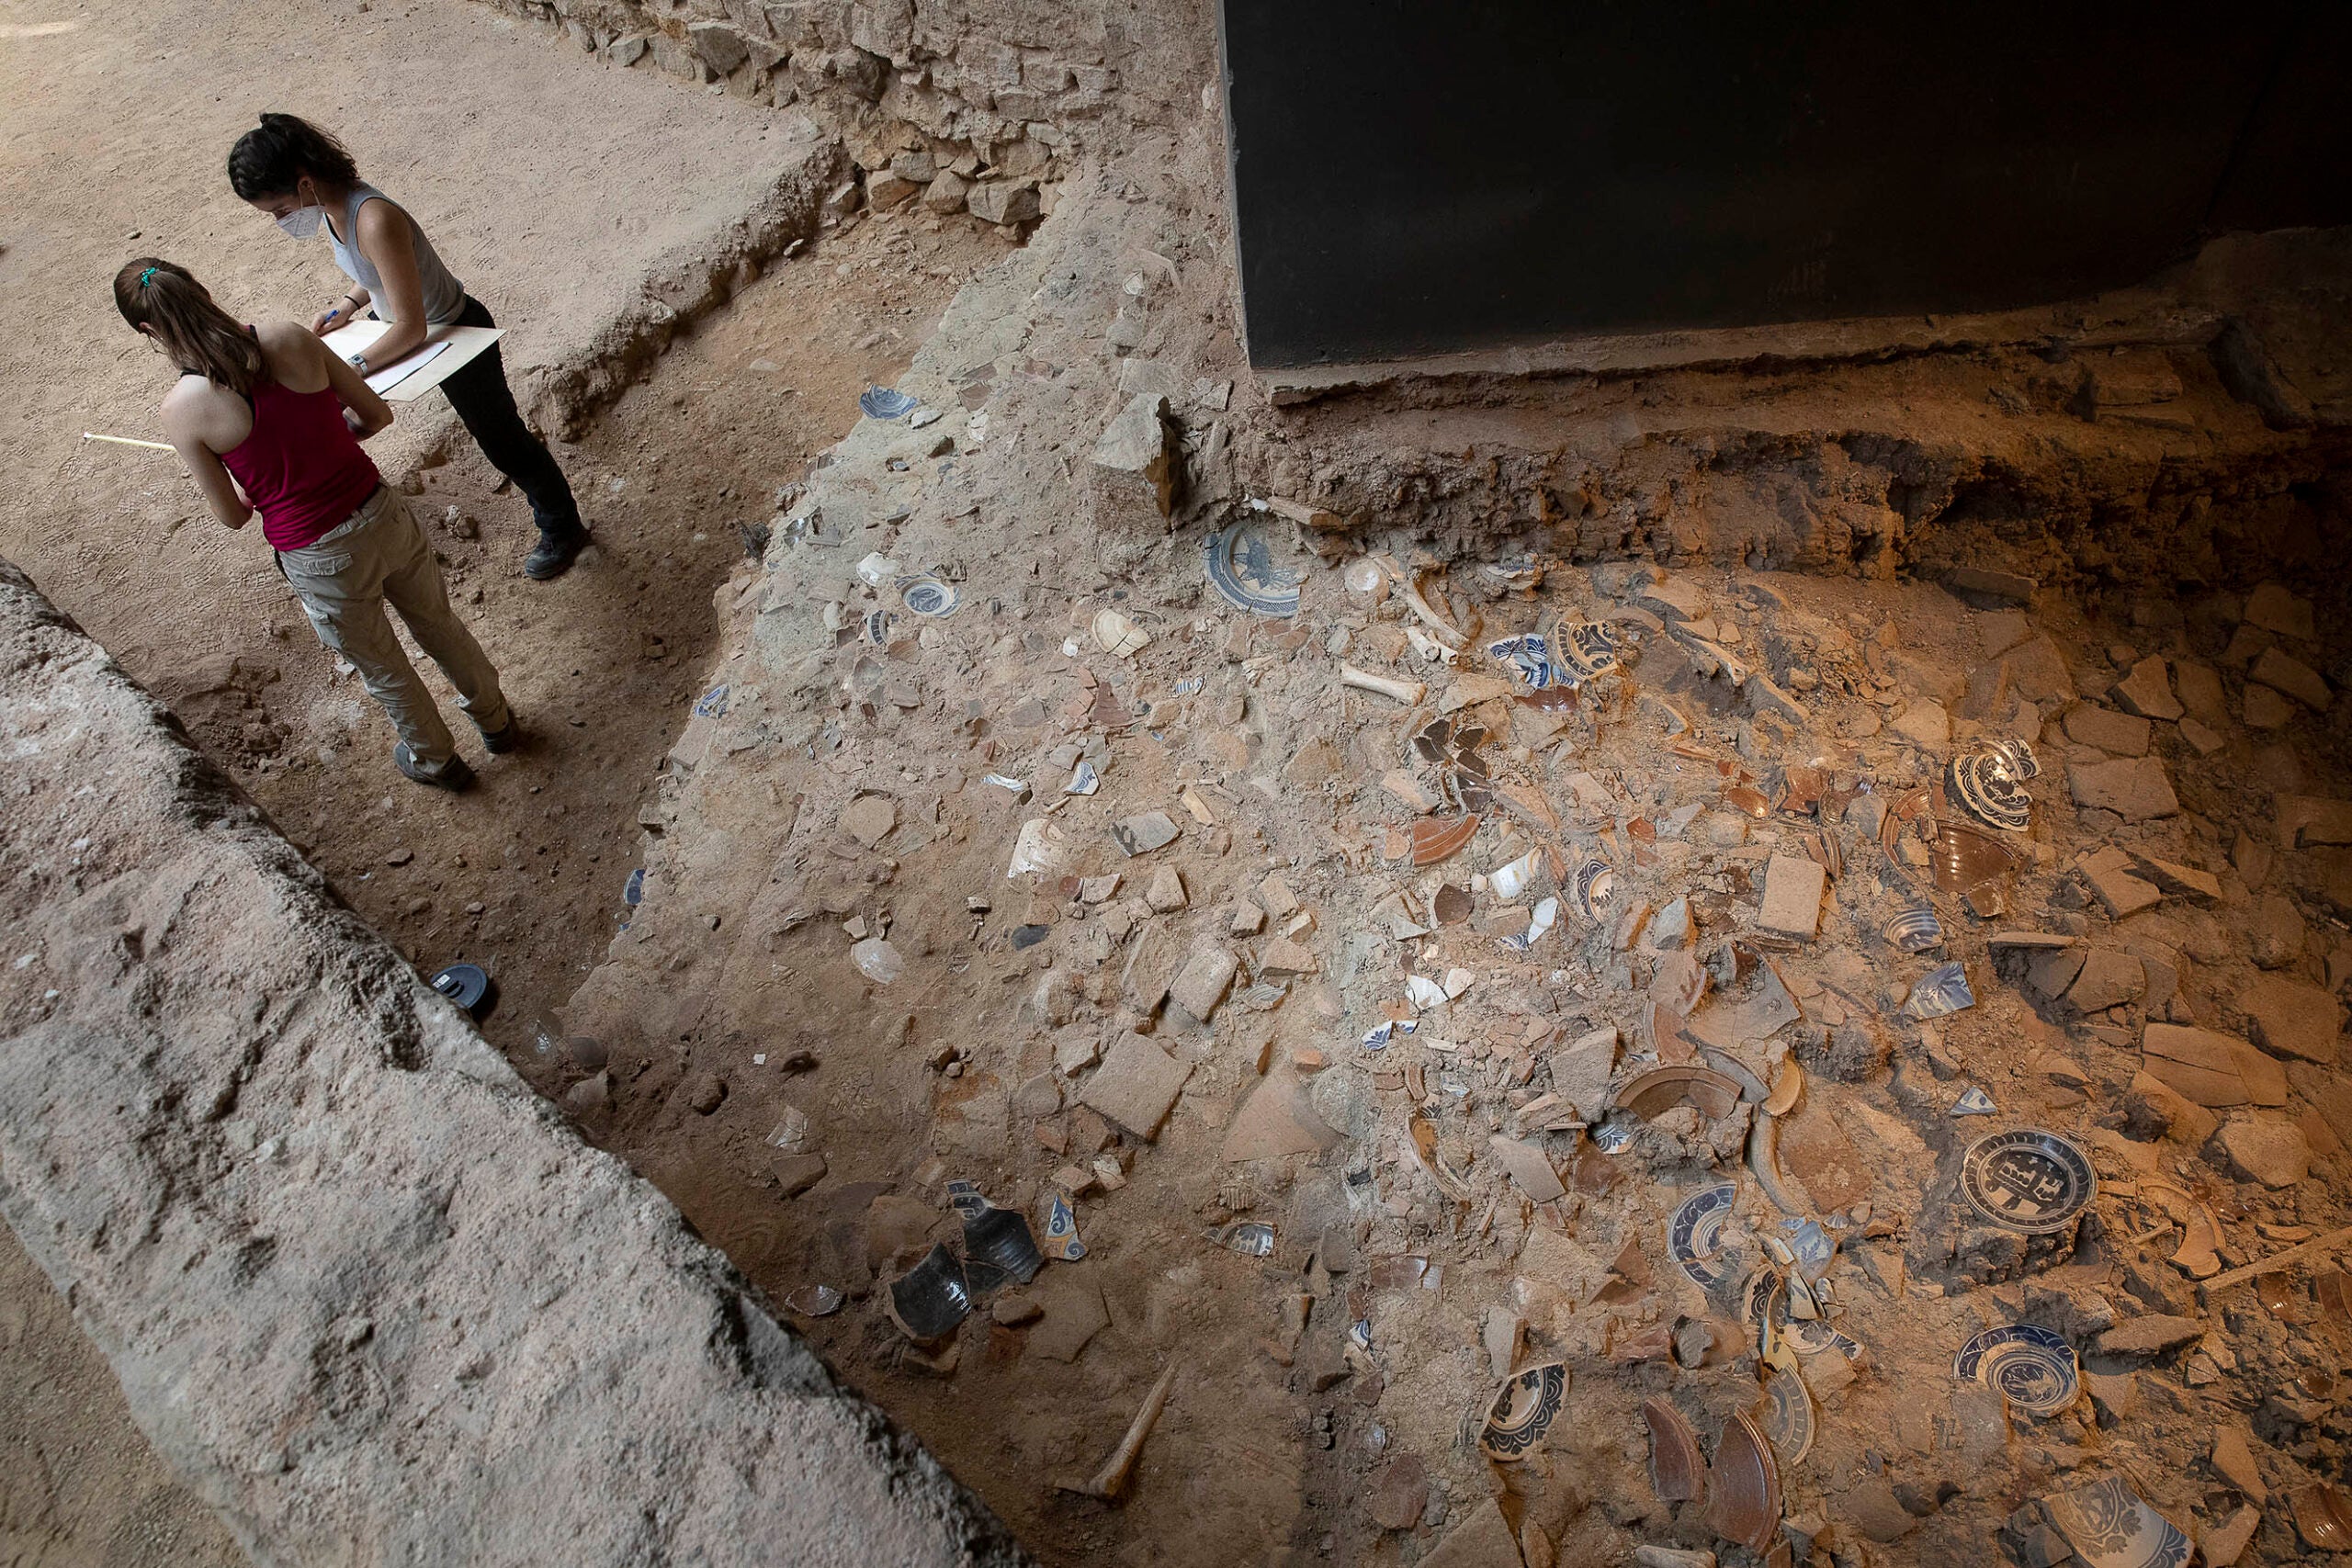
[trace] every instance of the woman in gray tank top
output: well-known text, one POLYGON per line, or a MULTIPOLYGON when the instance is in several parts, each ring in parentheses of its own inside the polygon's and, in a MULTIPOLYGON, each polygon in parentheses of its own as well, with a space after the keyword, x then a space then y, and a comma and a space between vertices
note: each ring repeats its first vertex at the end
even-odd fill
MULTIPOLYGON (((390 327, 354 364, 363 372, 393 364, 423 344, 433 329, 451 324, 494 327, 494 319, 451 274, 413 217, 374 186, 363 183, 348 152, 334 138, 294 116, 270 113, 236 142, 228 162, 234 192, 296 238, 310 238, 324 228, 337 265, 356 285, 312 321, 320 334, 370 310, 390 327)), ((440 383, 453 408, 492 466, 514 483, 529 501, 540 537, 524 563, 526 575, 542 581, 563 574, 589 539, 570 486, 544 443, 525 424, 507 382, 496 344, 440 383)))

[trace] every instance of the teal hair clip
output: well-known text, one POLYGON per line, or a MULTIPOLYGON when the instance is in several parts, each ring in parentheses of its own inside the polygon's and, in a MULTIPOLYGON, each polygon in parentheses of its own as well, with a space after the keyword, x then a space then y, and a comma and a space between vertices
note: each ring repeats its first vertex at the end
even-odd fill
POLYGON ((152 265, 143 269, 140 277, 140 284, 142 288, 152 287, 157 269, 152 265))

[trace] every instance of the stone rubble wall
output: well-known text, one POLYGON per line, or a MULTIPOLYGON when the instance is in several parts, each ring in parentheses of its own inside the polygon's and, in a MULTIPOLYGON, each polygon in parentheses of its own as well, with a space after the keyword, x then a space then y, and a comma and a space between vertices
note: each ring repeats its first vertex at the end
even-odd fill
MULTIPOLYGON (((994 360, 993 380, 954 395, 1051 451, 1093 504, 1091 446, 1134 394, 1165 395, 1175 523, 1215 525, 1248 496, 1279 496, 1328 513, 1349 526, 1312 541, 1329 556, 1379 544, 1454 559, 1642 558, 1831 573, 1928 573, 1981 558, 2043 581, 2134 586, 2154 567, 2218 585, 2340 475, 2352 453, 2343 404, 2281 408, 2225 351, 2245 337, 2243 275, 2340 271, 2340 244, 2241 239, 2149 288, 1992 317, 1826 323, 1601 340, 1461 358, 1463 365, 1253 373, 1243 359, 1208 7, 1003 0, 496 0, 608 61, 788 107, 847 146, 819 220, 913 199, 1022 226, 1073 199, 1086 211, 1034 235, 1065 261, 1035 299, 1006 293, 990 307, 1019 317, 942 343, 936 374, 953 379, 994 360), (1052 372, 1016 371, 1005 344, 1052 372)), ((869 483, 835 473, 836 515, 857 515, 873 489, 908 492, 925 471, 898 453, 869 483)), ((1023 493, 1025 480, 972 443, 959 467, 974 493, 1023 493)), ((1098 546, 1110 567, 1153 547, 1157 517, 1140 512, 1098 546)), ((716 275, 684 310, 725 299, 730 279, 716 275)))
POLYGON ((12 567, 0 566, 0 739, 12 761, 0 856, 14 894, 0 915, 0 1209, 113 1365, 141 1427, 262 1564, 575 1563, 1017 1564, 1023 1554, 939 1467, 835 1383, 661 1195, 620 1163, 581 1144, 450 1006, 345 908, 274 828, 191 748, 172 719, 12 567))
POLYGON ((996 221, 1036 217, 1017 193, 1050 193, 1084 152, 1114 143, 1136 125, 1165 125, 1204 112, 1197 84, 1214 48, 1214 19, 1200 0, 1170 6, 1100 0, 499 0, 499 8, 559 30, 574 44, 618 67, 663 71, 684 82, 808 114, 847 142, 863 172, 897 171, 896 199, 920 186, 938 211, 970 209, 996 221))

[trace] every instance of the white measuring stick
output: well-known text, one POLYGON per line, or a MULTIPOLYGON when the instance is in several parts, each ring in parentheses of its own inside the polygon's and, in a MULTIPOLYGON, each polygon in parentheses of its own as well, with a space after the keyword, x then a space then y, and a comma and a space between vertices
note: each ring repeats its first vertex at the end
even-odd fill
POLYGON ((81 433, 84 441, 96 441, 124 446, 167 451, 176 451, 172 444, 86 432, 81 433))

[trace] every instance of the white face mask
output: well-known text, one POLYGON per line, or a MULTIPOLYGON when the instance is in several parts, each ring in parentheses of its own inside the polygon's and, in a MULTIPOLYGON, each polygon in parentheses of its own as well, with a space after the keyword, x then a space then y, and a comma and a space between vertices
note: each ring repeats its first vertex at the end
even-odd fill
POLYGON ((323 209, 314 204, 301 208, 275 220, 283 232, 300 241, 315 237, 324 218, 323 209))

